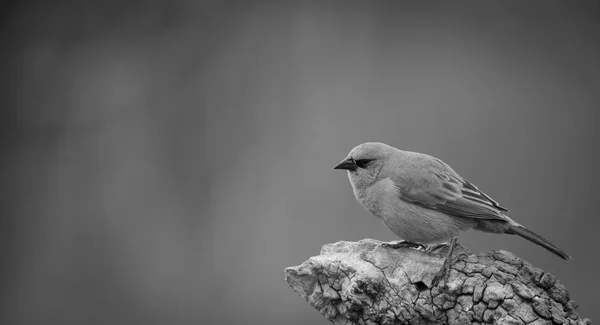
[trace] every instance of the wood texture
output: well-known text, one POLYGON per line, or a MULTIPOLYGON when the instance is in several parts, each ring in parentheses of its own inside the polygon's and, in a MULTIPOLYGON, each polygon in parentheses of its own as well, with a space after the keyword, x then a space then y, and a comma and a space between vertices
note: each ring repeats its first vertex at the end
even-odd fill
POLYGON ((454 262, 449 275, 436 286, 431 287, 431 280, 443 263, 443 248, 435 252, 427 252, 413 248, 392 249, 381 246, 381 242, 369 238, 358 242, 341 242, 325 245, 318 256, 313 257, 298 266, 286 268, 286 280, 294 290, 327 319, 335 324, 477 324, 481 323, 512 324, 591 324, 590 319, 582 319, 576 311, 577 305, 570 297, 566 288, 552 275, 505 251, 494 251, 472 254, 461 246, 457 246, 454 262))

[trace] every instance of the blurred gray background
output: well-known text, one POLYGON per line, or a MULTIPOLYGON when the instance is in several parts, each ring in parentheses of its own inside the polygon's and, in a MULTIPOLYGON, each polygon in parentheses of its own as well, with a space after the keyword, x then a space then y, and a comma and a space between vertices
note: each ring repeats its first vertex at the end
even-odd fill
POLYGON ((598 277, 599 186, 600 12, 598 1, 478 2, 208 2, 150 1, 15 2, 2 12, 1 221, 1 324, 328 324, 284 282, 284 267, 302 263, 329 242, 370 238, 389 241, 397 238, 355 202, 346 174, 331 168, 360 142, 377 141, 439 157, 511 211, 510 216, 544 236, 575 257, 568 263, 519 238, 467 232, 460 241, 472 250, 506 249, 555 274, 570 290, 582 316, 600 319, 598 277))

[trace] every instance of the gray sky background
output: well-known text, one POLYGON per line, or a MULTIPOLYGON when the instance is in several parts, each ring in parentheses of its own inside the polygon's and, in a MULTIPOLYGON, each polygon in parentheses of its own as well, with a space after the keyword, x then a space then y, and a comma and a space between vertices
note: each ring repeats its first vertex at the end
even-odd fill
POLYGON ((580 305, 580 315, 600 320, 597 249, 599 178, 598 173, 600 82, 600 9, 598 1, 476 2, 270 2, 133 1, 114 3, 86 1, 76 4, 41 4, 25 1, 2 13, 2 104, 2 302, 1 324, 328 324, 285 284, 283 269, 318 254, 321 246, 334 241, 364 239, 395 240, 394 235, 355 202, 346 175, 331 168, 357 143, 380 140, 396 147, 436 155, 511 211, 511 217, 557 244, 575 258, 568 263, 519 238, 467 232, 459 240, 472 250, 507 249, 557 276, 580 305))

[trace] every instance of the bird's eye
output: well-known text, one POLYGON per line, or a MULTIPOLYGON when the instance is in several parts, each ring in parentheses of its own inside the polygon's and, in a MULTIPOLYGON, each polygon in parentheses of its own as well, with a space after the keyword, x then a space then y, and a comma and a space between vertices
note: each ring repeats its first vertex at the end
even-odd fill
POLYGON ((355 160, 356 166, 360 168, 364 168, 373 160, 371 159, 358 159, 360 160, 355 160))

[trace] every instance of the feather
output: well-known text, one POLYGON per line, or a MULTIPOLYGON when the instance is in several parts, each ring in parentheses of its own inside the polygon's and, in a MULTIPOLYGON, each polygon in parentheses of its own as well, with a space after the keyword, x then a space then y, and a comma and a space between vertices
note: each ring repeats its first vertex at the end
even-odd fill
POLYGON ((430 209, 436 210, 454 216, 481 219, 508 220, 501 212, 508 210, 500 205, 490 197, 482 192, 473 184, 462 178, 447 165, 440 160, 423 154, 417 154, 408 159, 404 160, 402 165, 403 173, 398 173, 399 177, 393 177, 394 183, 402 200, 430 209))

